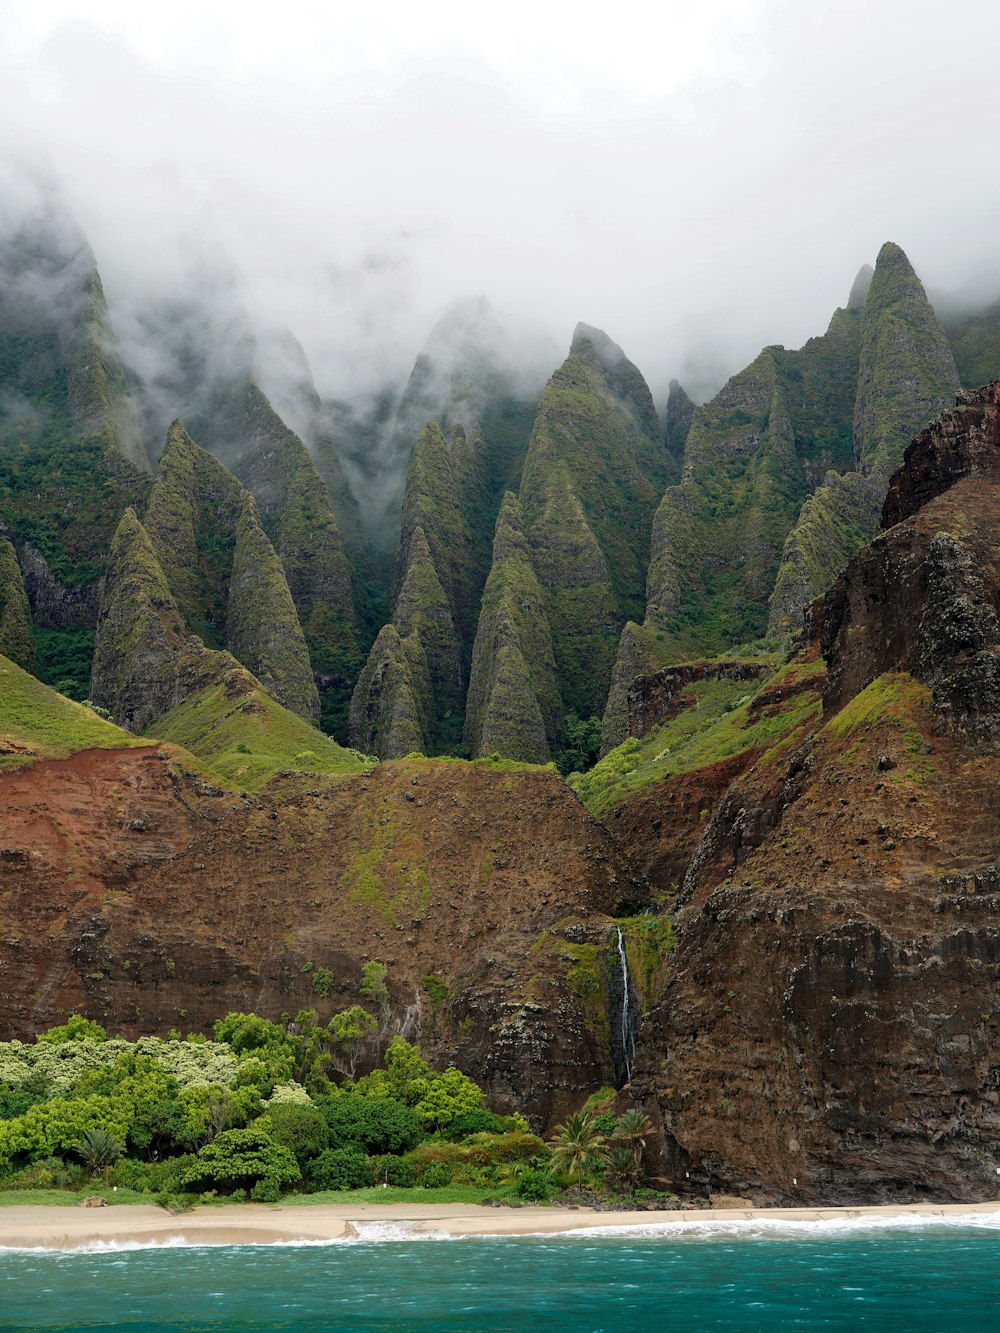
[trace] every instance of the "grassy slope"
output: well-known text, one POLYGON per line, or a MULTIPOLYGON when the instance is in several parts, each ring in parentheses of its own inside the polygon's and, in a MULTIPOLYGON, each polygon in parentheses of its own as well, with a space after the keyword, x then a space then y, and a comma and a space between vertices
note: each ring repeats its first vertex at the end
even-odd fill
MULTIPOLYGON (((79 751, 91 748, 117 748, 140 745, 143 741, 102 718, 85 706, 65 698, 18 667, 7 658, 0 656, 0 740, 29 747, 37 758, 65 758, 79 751)), ((23 764, 24 756, 0 754, 0 767, 23 764)))
POLYGON ((805 664, 795 661, 757 682, 718 680, 700 681, 685 689, 697 702, 640 740, 631 737, 604 757, 589 773, 571 777, 570 784, 588 809, 598 819, 631 794, 655 782, 712 764, 751 749, 770 750, 804 723, 818 719, 820 704, 816 691, 807 688, 793 693, 788 687, 823 670, 822 662, 805 664), (787 696, 778 707, 754 710, 754 700, 762 691, 781 687, 787 696))
POLYGON ((149 734, 191 750, 219 779, 246 790, 256 791, 279 772, 291 769, 308 772, 346 774, 362 772, 371 762, 342 747, 258 689, 228 697, 225 684, 218 683, 190 697, 150 725, 149 734))

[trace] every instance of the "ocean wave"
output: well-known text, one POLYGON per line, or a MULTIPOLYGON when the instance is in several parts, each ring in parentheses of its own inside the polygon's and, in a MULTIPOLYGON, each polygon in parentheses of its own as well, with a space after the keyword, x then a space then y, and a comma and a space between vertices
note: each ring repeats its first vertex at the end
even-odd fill
POLYGON ((569 1228, 565 1230, 533 1232, 531 1238, 621 1238, 648 1239, 682 1237, 694 1239, 729 1238, 762 1238, 775 1239, 785 1236, 797 1238, 840 1235, 859 1231, 939 1228, 960 1229, 977 1228, 1000 1229, 1000 1213, 942 1212, 883 1214, 849 1211, 835 1216, 814 1218, 750 1217, 734 1219, 714 1218, 710 1215, 698 1217, 683 1217, 622 1225, 600 1224, 569 1228))

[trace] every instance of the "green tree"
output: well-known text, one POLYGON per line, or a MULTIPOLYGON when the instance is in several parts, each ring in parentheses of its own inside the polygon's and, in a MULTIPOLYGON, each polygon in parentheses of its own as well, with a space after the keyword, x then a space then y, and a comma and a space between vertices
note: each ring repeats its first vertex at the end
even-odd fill
POLYGON ((80 1140, 72 1145, 73 1150, 80 1156, 91 1175, 95 1177, 103 1171, 106 1177, 108 1168, 122 1155, 121 1145, 101 1127, 94 1127, 83 1134, 80 1140))
POLYGON ((257 1123, 267 1129, 273 1141, 292 1151, 300 1167, 326 1149, 329 1137, 326 1121, 314 1106, 290 1102, 269 1106, 266 1116, 266 1125, 263 1116, 257 1123))
POLYGON ((252 1189, 258 1182, 265 1181, 279 1187, 300 1180, 300 1170, 293 1154, 288 1148, 276 1143, 257 1124, 247 1128, 224 1130, 199 1151, 196 1162, 181 1175, 182 1186, 198 1189, 213 1187, 252 1189))
POLYGON ((327 1025, 331 1048, 331 1064, 353 1082, 364 1047, 379 1028, 378 1021, 362 1005, 355 1005, 334 1015, 327 1025))
POLYGON ((60 1044, 72 1041, 85 1041, 104 1042, 107 1036, 106 1029, 95 1021, 88 1020, 79 1014, 72 1013, 65 1024, 56 1026, 37 1037, 36 1041, 53 1044, 60 1044))
POLYGON ((552 1135, 552 1163, 559 1169, 565 1169, 571 1177, 575 1172, 578 1177, 578 1184, 582 1187, 586 1172, 593 1166, 604 1161, 606 1157, 606 1138, 600 1133, 588 1112, 578 1112, 570 1115, 564 1124, 558 1127, 552 1135))

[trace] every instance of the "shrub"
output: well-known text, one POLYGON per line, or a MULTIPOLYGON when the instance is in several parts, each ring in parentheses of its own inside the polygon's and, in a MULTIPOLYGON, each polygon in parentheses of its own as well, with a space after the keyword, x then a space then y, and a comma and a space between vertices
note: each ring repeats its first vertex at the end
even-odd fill
POLYGON ((376 1183, 405 1188, 413 1187, 417 1182, 417 1176, 413 1163, 406 1158, 393 1155, 382 1155, 371 1160, 370 1169, 376 1183))
POLYGON ((294 1155, 300 1166, 317 1156, 327 1148, 329 1140, 327 1125, 322 1115, 311 1105, 304 1105, 297 1102, 284 1102, 269 1107, 267 1113, 268 1131, 273 1141, 289 1149, 294 1155))
POLYGON ((503 1118, 483 1108, 459 1116, 452 1120, 444 1132, 447 1139, 456 1141, 478 1133, 502 1133, 506 1126, 503 1118))
POLYGON ((214 1185, 247 1188, 262 1180, 273 1181, 277 1187, 300 1179, 300 1171, 293 1155, 288 1148, 276 1143, 257 1126, 223 1131, 198 1152, 196 1162, 181 1176, 181 1184, 186 1187, 201 1188, 214 1185))
POLYGON ((450 1185, 452 1178, 452 1171, 446 1163, 441 1162, 429 1165, 419 1175, 417 1183, 423 1188, 438 1188, 450 1185))
POLYGON ((260 1179, 250 1190, 250 1197, 254 1202, 273 1203, 280 1201, 281 1189, 278 1181, 271 1177, 260 1179))
POLYGON ((306 1177, 312 1190, 344 1190, 364 1187, 373 1184, 372 1166, 365 1154, 355 1147, 328 1149, 307 1164, 306 1177))
POLYGON ((371 1099, 347 1093, 317 1104, 326 1122, 331 1145, 340 1148, 355 1147, 371 1154, 404 1152, 412 1148, 425 1137, 420 1117, 415 1111, 390 1098, 371 1099))
POLYGON ((530 1168, 523 1172, 517 1182, 516 1191, 517 1196, 529 1201, 543 1201, 551 1198, 558 1188, 557 1182, 548 1169, 544 1168, 530 1168))

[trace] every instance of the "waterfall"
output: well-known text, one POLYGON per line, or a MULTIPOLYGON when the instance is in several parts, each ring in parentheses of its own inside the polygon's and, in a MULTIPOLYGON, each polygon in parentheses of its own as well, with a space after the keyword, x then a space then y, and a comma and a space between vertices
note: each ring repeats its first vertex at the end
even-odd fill
POLYGON ((627 959, 622 930, 616 926, 617 936, 618 970, 618 980, 620 988, 620 997, 617 1050, 616 1071, 621 1081, 620 1086, 624 1086, 630 1081, 635 1060, 637 1019, 634 1000, 631 991, 627 959))

